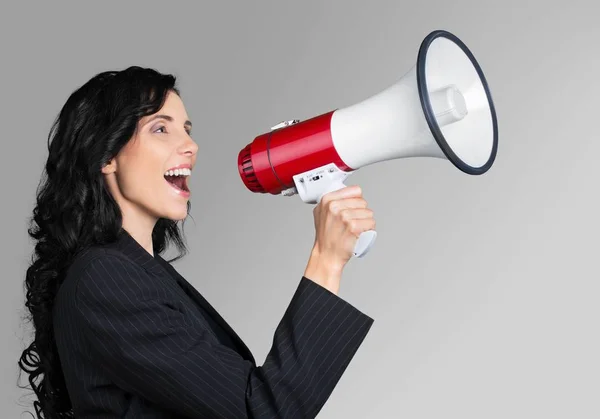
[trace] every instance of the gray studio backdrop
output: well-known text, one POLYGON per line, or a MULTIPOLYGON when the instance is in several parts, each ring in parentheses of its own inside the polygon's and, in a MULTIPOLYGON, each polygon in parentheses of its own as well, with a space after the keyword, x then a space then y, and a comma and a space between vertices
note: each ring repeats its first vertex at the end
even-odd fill
POLYGON ((17 388, 17 360, 31 336, 23 323, 23 279, 32 248, 25 229, 47 153, 46 140, 50 124, 71 92, 98 72, 137 64, 176 74, 200 150, 192 182, 192 219, 185 224, 191 254, 175 265, 233 325, 262 364, 271 344, 273 333, 303 273, 313 240, 312 207, 299 199, 253 194, 246 190, 237 173, 237 154, 242 147, 283 119, 303 119, 362 100, 396 82, 415 63, 419 42, 434 28, 452 31, 472 49, 488 79, 498 113, 500 145, 495 166, 482 177, 464 175, 447 161, 435 159, 394 160, 366 167, 351 176, 348 183, 361 185, 377 219, 379 238, 370 255, 347 266, 339 295, 375 319, 374 326, 320 414, 321 418, 409 418, 413 419, 600 418, 600 379, 598 229, 600 171, 596 162, 600 152, 599 115, 600 33, 597 3, 532 1, 338 1, 108 2, 18 2, 2 5, 0 30, 2 89, 2 214, 3 222, 1 302, 2 350, 0 411, 5 418, 25 417, 23 410, 32 411, 29 393, 17 388))

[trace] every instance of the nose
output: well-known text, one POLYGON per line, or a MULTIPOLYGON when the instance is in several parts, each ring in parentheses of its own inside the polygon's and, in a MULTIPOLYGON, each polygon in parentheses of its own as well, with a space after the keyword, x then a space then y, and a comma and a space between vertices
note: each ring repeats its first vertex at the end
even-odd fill
POLYGON ((181 146, 179 151, 183 154, 189 156, 195 156, 198 150, 198 146, 196 142, 188 135, 185 135, 185 138, 181 146))

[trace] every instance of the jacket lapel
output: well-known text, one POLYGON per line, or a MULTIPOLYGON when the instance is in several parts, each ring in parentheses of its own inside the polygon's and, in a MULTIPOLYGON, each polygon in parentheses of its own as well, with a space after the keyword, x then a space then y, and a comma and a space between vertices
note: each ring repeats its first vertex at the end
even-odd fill
POLYGON ((244 342, 224 319, 202 295, 197 289, 193 286, 181 275, 175 270, 173 266, 166 261, 160 256, 160 255, 156 255, 157 259, 181 285, 187 292, 190 297, 206 311, 212 317, 214 321, 228 333, 233 340, 243 357, 251 361, 255 365, 257 365, 251 352, 244 342))
POLYGON ((227 332, 230 336, 243 357, 256 365, 255 359, 249 349, 243 341, 231 327, 200 293, 197 289, 190 284, 186 279, 177 272, 173 266, 159 255, 154 252, 154 257, 147 252, 126 230, 122 229, 117 242, 118 249, 135 262, 139 264, 150 273, 159 274, 167 274, 177 281, 191 298, 197 304, 209 314, 215 322, 227 332))

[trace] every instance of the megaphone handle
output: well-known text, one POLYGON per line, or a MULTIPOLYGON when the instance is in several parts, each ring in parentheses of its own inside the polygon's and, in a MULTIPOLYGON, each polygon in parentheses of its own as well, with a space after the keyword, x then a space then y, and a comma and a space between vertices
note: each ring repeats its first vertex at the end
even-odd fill
MULTIPOLYGON (((370 230, 361 233, 358 238, 353 251, 353 257, 360 258, 366 255, 373 245, 377 236, 377 232, 374 230, 370 230)), ((346 187, 342 180, 335 180, 329 183, 322 193, 318 197, 317 203, 320 203, 322 197, 326 194, 346 187)))

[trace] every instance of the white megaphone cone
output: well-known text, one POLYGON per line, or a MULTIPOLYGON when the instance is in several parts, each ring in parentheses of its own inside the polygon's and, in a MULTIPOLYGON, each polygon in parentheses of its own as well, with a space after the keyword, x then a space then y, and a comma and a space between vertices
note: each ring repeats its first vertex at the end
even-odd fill
MULTIPOLYGON (((411 157, 432 157, 446 159, 463 172, 472 175, 483 174, 491 167, 495 159, 498 143, 498 130, 495 110, 485 76, 470 50, 453 34, 441 30, 430 33, 421 43, 416 65, 392 86, 356 104, 325 113, 302 122, 295 120, 282 122, 247 145, 238 155, 238 171, 247 188, 254 192, 299 196, 305 203, 318 203, 324 194, 346 187, 343 180, 360 167, 387 160, 411 157)), ((360 235, 353 252, 356 257, 363 257, 372 246, 377 235, 376 231, 366 231, 360 235)))

